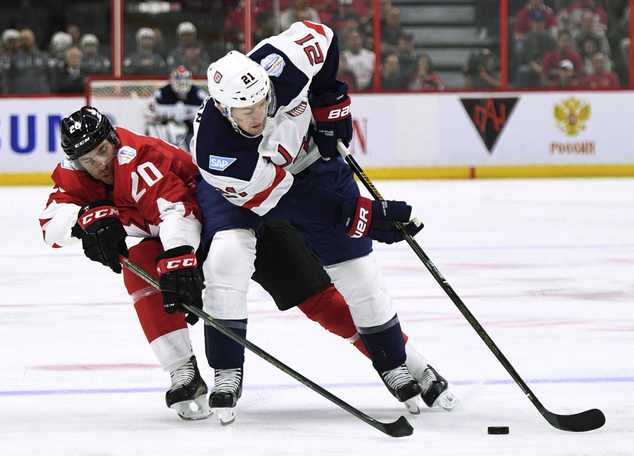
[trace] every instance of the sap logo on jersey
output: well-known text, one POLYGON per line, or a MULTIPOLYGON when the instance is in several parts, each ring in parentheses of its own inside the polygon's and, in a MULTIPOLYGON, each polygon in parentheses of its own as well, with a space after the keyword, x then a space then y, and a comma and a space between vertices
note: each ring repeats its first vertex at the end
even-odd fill
POLYGON ((231 165, 236 159, 234 158, 230 158, 215 156, 211 155, 209 161, 209 168, 215 170, 219 171, 223 171, 231 165))

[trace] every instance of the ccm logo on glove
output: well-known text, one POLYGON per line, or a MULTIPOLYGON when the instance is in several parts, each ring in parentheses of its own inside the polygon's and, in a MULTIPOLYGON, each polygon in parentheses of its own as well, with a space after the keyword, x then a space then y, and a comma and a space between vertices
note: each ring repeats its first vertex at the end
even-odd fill
POLYGON ((119 212, 118 208, 114 207, 105 206, 94 208, 85 212, 79 217, 78 221, 80 226, 84 229, 95 221, 106 218, 113 217, 119 218, 119 212))
POLYGON ((189 255, 181 256, 176 258, 164 259, 160 260, 157 266, 157 272, 161 275, 167 272, 176 270, 184 268, 197 268, 197 258, 192 254, 189 255))

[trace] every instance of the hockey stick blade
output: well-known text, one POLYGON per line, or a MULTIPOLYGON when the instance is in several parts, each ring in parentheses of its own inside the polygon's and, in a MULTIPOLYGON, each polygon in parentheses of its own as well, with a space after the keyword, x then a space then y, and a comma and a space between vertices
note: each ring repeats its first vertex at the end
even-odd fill
MULTIPOLYGON (((604 425, 606 420, 604 415, 599 409, 592 409, 580 413, 568 415, 558 415, 547 410, 539 401, 511 364, 463 302, 431 260, 416 241, 407 231, 402 222, 393 222, 395 226, 403 236, 405 240, 458 309, 494 355, 503 366, 544 418, 554 427, 563 431, 582 432, 594 430, 604 425)), ((383 201, 384 199, 342 142, 338 140, 338 150, 358 178, 375 200, 383 201)))
POLYGON ((551 425, 559 430, 575 432, 584 432, 597 429, 603 426, 606 421, 605 415, 599 409, 593 409, 570 415, 559 415, 551 412, 543 408, 540 412, 551 425))
MULTIPOLYGON (((339 398, 274 357, 256 345, 219 323, 212 317, 201 309, 187 304, 181 304, 187 311, 195 315, 225 335, 298 381, 362 421, 380 431, 392 437, 401 437, 413 435, 413 428, 404 416, 391 423, 383 423, 367 415, 339 398)), ((160 289, 158 280, 146 271, 120 254, 120 260, 122 264, 135 274, 157 289, 160 289)))

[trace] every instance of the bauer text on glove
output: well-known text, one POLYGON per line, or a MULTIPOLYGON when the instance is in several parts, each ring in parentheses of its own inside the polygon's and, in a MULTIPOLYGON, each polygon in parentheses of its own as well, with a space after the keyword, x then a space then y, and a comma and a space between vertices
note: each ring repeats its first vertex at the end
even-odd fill
POLYGON ((346 83, 337 81, 337 90, 333 92, 329 92, 317 95, 312 93, 309 98, 312 112, 316 123, 312 131, 313 139, 318 148, 321 155, 325 158, 330 158, 338 156, 337 143, 340 138, 344 145, 348 146, 353 136, 353 131, 350 99, 347 93, 348 87, 346 83))
POLYGON ((404 240, 403 236, 393 222, 397 221, 402 223, 409 235, 414 236, 423 228, 423 224, 416 219, 410 221, 412 207, 401 201, 376 201, 360 196, 351 198, 342 205, 342 217, 339 229, 345 232, 349 236, 356 238, 366 236, 377 241, 389 244, 404 240))

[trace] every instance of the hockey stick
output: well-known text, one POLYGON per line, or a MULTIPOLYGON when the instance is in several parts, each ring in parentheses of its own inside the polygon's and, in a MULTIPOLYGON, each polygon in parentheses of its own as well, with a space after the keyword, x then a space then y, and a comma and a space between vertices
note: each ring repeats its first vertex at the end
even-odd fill
MULTIPOLYGON (((359 419, 380 431, 392 437, 400 437, 412 435, 414 430, 404 415, 394 422, 388 423, 381 422, 367 415, 339 398, 301 374, 294 370, 248 340, 235 333, 221 324, 217 323, 215 319, 201 309, 187 304, 182 304, 187 311, 195 315, 225 335, 290 376, 359 419)), ((131 271, 157 289, 159 289, 159 281, 143 269, 120 254, 120 261, 131 271)))
MULTIPOLYGON (((449 297, 498 360, 503 366, 544 418, 555 428, 566 431, 580 432, 593 430, 599 428, 605 424, 605 416, 599 409, 593 409, 570 415, 561 415, 553 413, 546 409, 532 392, 507 359, 446 280, 419 245, 407 231, 402 222, 394 222, 395 226, 403 236, 406 241, 449 297)), ((337 149, 375 200, 383 201, 384 199, 367 176, 346 147, 339 140, 337 149)))

